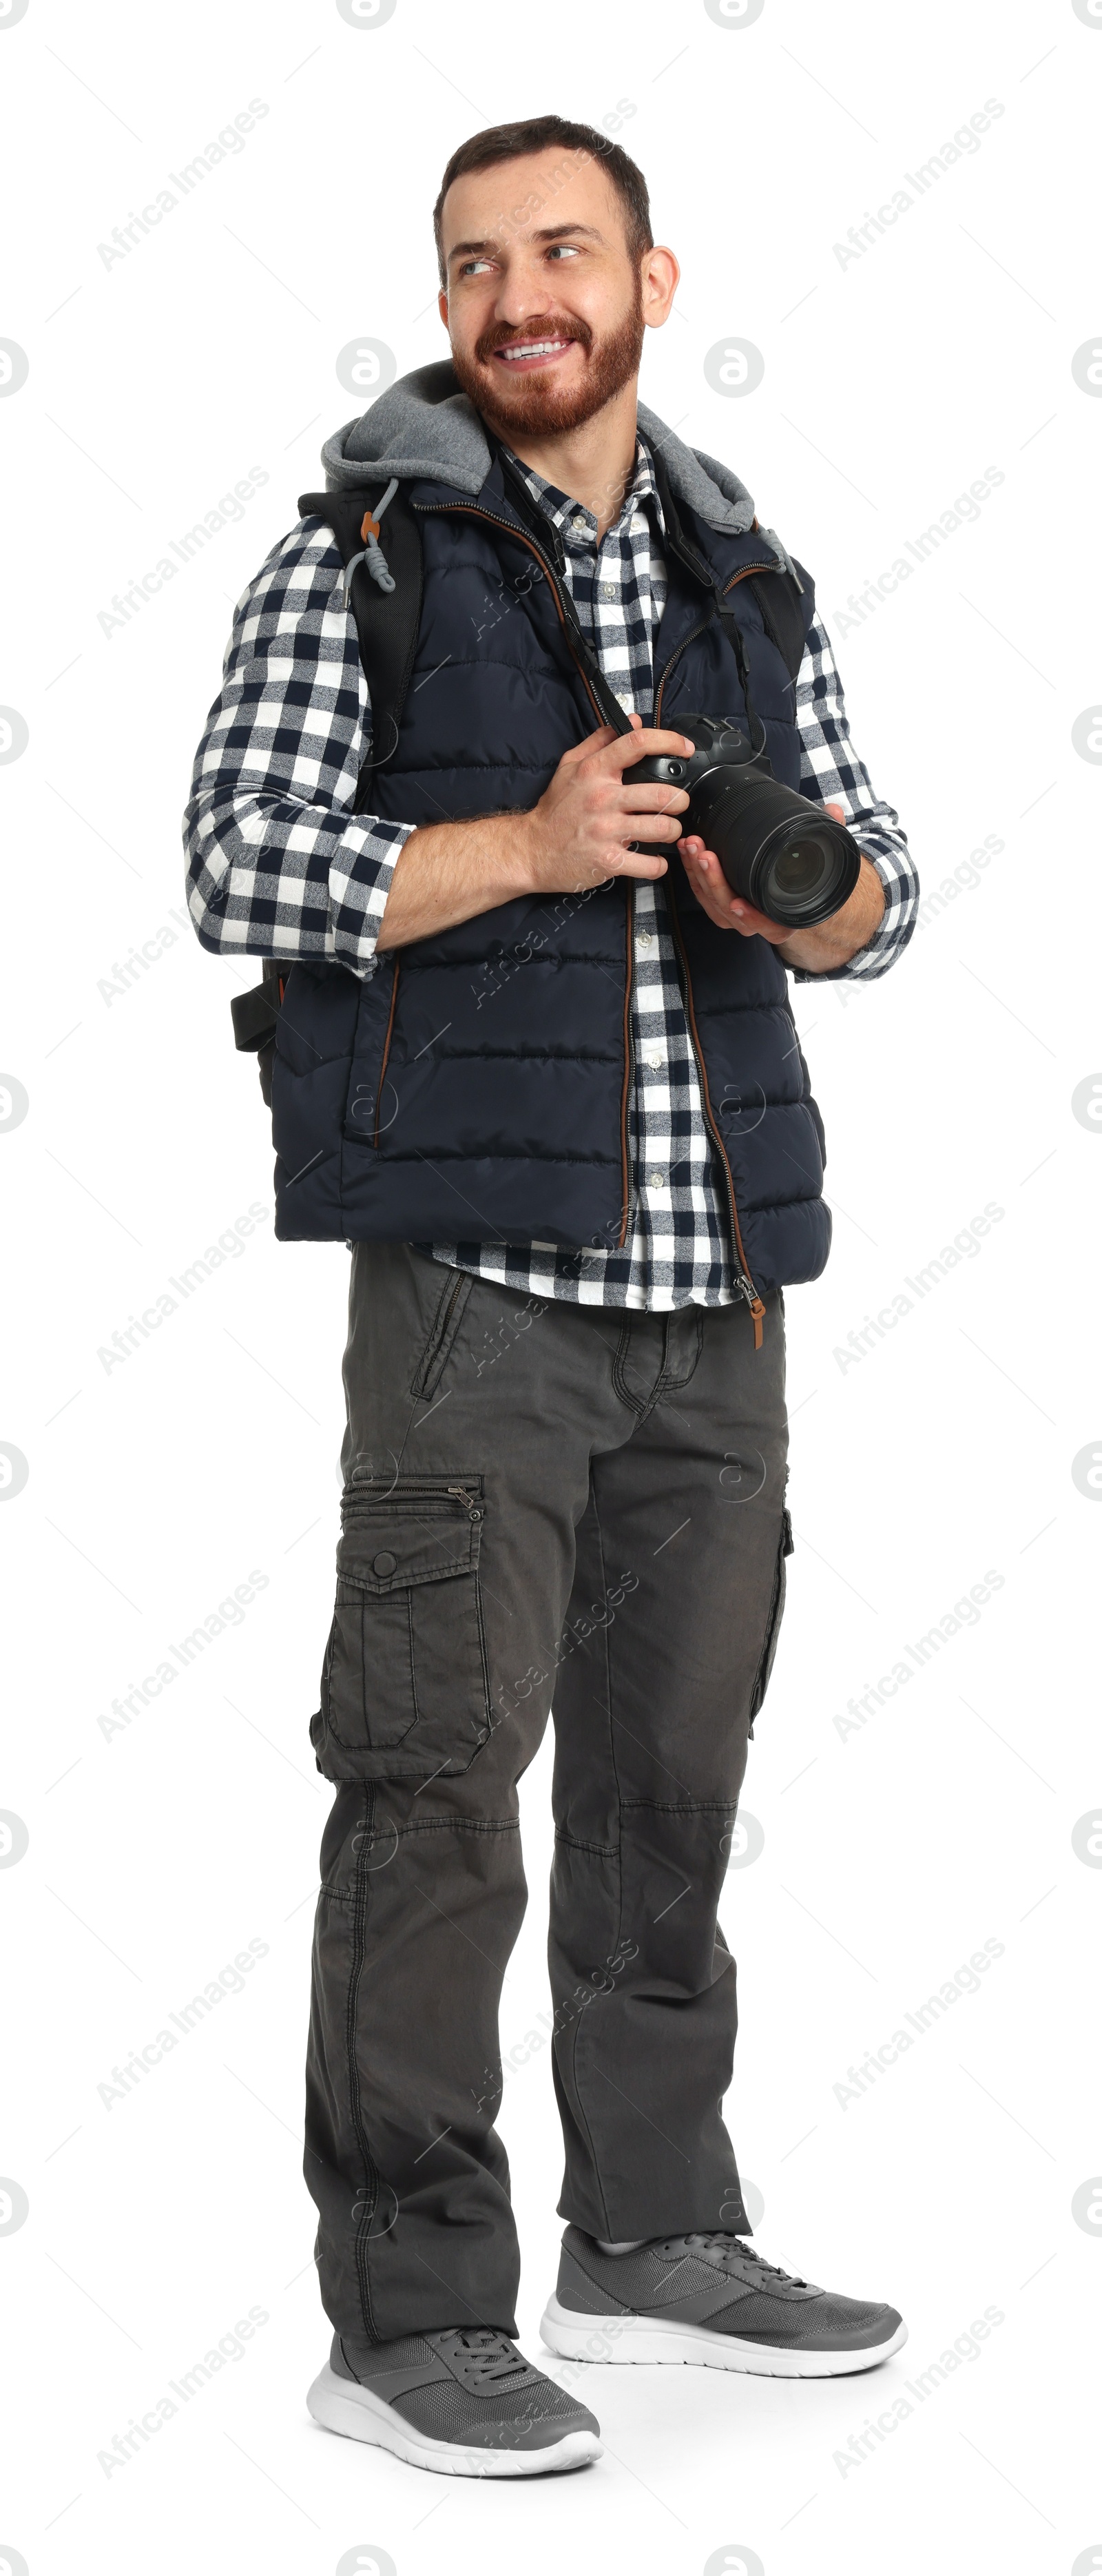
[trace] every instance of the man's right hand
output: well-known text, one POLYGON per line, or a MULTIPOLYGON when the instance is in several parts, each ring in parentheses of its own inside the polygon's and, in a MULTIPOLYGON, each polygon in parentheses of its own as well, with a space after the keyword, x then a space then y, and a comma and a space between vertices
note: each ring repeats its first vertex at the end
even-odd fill
POLYGON ((603 727, 564 755, 535 809, 418 827, 398 856, 376 943, 379 954, 436 934, 524 895, 556 893, 586 894, 618 874, 654 880, 667 872, 666 859, 631 849, 632 840, 678 843, 688 794, 668 785, 631 781, 634 765, 651 754, 691 755, 694 745, 674 731, 647 730, 635 714, 628 736, 603 727))
POLYGON ((532 891, 565 892, 588 890, 618 874, 655 879, 667 872, 667 860, 631 849, 635 838, 676 844, 683 830, 678 819, 690 803, 686 792, 654 782, 632 782, 635 764, 652 755, 691 755, 695 745, 673 731, 644 729, 640 718, 633 714, 631 735, 616 734, 610 726, 602 727, 564 755, 537 806, 518 819, 532 870, 532 891))

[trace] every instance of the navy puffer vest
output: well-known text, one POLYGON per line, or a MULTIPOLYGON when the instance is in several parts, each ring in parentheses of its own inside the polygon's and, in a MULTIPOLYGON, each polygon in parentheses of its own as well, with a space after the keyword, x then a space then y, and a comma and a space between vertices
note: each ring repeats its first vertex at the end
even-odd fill
MULTIPOLYGON (((624 1241, 630 1220, 628 1109, 631 1081, 632 885, 620 879, 586 895, 519 899, 385 957, 366 981, 339 967, 295 963, 280 1016, 272 1081, 279 1237, 530 1242, 609 1249, 624 1241)), ((549 546, 544 567, 507 496, 496 459, 477 498, 427 479, 405 486, 422 537, 424 589, 415 660, 393 756, 371 772, 368 809, 416 825, 534 805, 563 754, 600 722, 566 638, 549 546)), ((828 1258, 831 1219, 822 1199, 823 1133, 789 1006, 786 971, 768 943, 716 929, 696 902, 675 854, 662 887, 670 900, 682 985, 720 1182, 730 1201, 738 1265, 753 1290, 815 1278, 828 1258)), ((745 713, 735 651, 709 609, 717 580, 742 635, 752 695, 776 777, 800 784, 793 683, 747 576, 777 567, 768 540, 718 531, 666 495, 668 596, 655 652, 655 721, 676 725, 679 712, 745 713)), ((813 615, 813 586, 803 570, 805 632, 813 615)))

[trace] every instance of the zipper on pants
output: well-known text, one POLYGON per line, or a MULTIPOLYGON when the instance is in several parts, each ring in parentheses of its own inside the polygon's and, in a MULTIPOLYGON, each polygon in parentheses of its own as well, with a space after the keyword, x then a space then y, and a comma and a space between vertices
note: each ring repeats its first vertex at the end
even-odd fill
MULTIPOLYGON (((400 1488, 394 1484, 374 1498, 385 1502, 394 1496, 400 1501, 453 1498, 462 1502, 471 1520, 480 1520, 485 1516, 477 1486, 451 1482, 442 1477, 437 1479, 422 1479, 415 1482, 402 1482, 400 1488)), ((359 1482, 354 1472, 349 1491, 372 1498, 372 1488, 367 1479, 359 1482)))

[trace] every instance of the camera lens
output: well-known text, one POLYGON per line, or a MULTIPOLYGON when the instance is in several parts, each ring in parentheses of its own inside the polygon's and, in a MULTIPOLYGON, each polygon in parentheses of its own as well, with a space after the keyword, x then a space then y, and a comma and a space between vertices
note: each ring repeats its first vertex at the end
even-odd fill
POLYGON ((773 918, 797 926, 827 918, 851 893, 858 865, 847 835, 829 822, 825 830, 814 827, 809 831, 796 822, 783 823, 760 851, 757 872, 757 905, 773 918))
POLYGON ((778 856, 771 871, 771 885, 791 903, 815 898, 821 889, 825 874, 830 865, 829 855, 815 838, 807 837, 795 842, 778 856))

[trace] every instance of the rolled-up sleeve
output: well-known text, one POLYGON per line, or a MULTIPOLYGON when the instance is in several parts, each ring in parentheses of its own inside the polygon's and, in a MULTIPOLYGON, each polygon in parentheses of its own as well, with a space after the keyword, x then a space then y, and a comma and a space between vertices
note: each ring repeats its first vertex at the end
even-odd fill
POLYGON ((335 598, 343 565, 324 523, 307 519, 276 547, 236 608, 220 694, 211 709, 198 750, 184 823, 189 913, 202 946, 218 953, 333 960, 364 976, 374 971, 375 946, 396 861, 413 826, 352 810, 361 766, 371 747, 371 709, 353 618, 335 598))
POLYGON ((844 965, 816 974, 794 969, 796 980, 820 983, 829 980, 878 978, 897 962, 913 933, 919 898, 918 874, 896 811, 878 797, 851 738, 841 682, 826 629, 817 617, 812 624, 796 685, 796 713, 800 739, 801 791, 810 798, 842 807, 846 823, 879 874, 886 895, 883 916, 871 940, 844 965))

